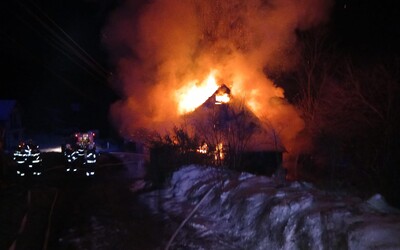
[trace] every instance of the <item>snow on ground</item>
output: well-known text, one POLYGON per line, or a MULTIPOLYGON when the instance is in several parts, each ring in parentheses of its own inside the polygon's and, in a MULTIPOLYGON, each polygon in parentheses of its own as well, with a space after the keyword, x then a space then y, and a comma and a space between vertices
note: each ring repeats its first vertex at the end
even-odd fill
POLYGON ((142 200, 147 203, 154 213, 165 214, 165 216, 180 223, 194 211, 181 230, 177 232, 176 238, 170 237, 171 249, 400 249, 400 212, 387 204, 382 196, 378 194, 365 201, 353 196, 319 190, 309 183, 300 182, 280 183, 272 178, 206 167, 191 165, 182 168, 173 174, 166 189, 142 195, 142 200))

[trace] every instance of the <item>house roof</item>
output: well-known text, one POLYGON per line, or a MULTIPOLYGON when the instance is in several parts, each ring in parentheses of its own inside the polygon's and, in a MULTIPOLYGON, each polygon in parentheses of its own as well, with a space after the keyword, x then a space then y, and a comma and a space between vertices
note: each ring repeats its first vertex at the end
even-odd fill
POLYGON ((16 100, 0 100, 0 121, 4 121, 8 120, 13 110, 16 105, 16 100))
POLYGON ((212 116, 213 128, 226 129, 232 128, 231 125, 238 126, 238 129, 243 130, 239 133, 248 131, 249 134, 253 134, 251 142, 248 146, 250 150, 257 151, 257 150, 286 151, 279 138, 275 137, 276 133, 271 127, 265 127, 261 121, 245 104, 242 99, 237 99, 231 94, 231 90, 225 85, 221 85, 203 104, 198 107, 191 113, 187 117, 192 124, 198 124, 194 127, 207 127, 203 122, 209 125, 208 117, 212 116), (216 96, 226 94, 227 94, 230 100, 226 103, 221 103, 216 100, 216 96), (279 140, 276 142, 273 140, 279 140))

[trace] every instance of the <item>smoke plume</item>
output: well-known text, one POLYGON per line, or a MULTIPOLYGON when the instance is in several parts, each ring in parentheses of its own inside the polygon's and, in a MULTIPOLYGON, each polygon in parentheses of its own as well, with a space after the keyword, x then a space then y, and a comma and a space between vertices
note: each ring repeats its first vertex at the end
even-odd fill
POLYGON ((203 81, 212 70, 217 70, 217 81, 230 87, 232 95, 242 97, 258 117, 266 117, 279 132, 288 151, 295 147, 291 143, 304 125, 295 108, 284 101, 284 90, 276 86, 265 74, 265 68, 278 68, 283 71, 295 67, 298 54, 296 48, 296 31, 309 29, 327 21, 330 8, 332 4, 331 0, 168 0, 157 0, 145 2, 139 6, 135 0, 128 0, 112 14, 103 36, 115 69, 116 75, 112 82, 122 98, 111 107, 111 114, 114 122, 123 133, 131 133, 138 128, 164 129, 178 122, 179 118, 177 94, 190 83, 203 81))

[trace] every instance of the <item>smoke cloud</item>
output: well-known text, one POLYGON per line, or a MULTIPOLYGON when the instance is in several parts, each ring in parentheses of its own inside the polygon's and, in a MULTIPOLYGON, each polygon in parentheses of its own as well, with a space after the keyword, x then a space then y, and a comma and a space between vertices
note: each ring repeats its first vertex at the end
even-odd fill
POLYGON ((297 52, 296 30, 307 30, 327 21, 332 3, 331 0, 166 0, 157 0, 145 2, 139 6, 135 0, 129 0, 113 13, 104 32, 104 41, 109 51, 116 73, 113 83, 121 95, 121 99, 111 106, 112 119, 122 132, 129 133, 140 128, 163 129, 179 122, 177 91, 190 82, 204 80, 211 70, 217 70, 218 81, 230 87, 232 95, 243 97, 258 117, 266 117, 281 133, 282 140, 290 152, 291 143, 304 125, 294 107, 283 101, 284 90, 276 86, 265 74, 265 68, 278 68, 284 71, 296 67, 297 52))

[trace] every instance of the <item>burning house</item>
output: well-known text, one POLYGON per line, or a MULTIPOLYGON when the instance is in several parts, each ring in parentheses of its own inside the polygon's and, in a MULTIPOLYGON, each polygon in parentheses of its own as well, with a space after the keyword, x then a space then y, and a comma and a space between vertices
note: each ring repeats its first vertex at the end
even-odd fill
POLYGON ((232 96, 230 88, 225 85, 221 85, 204 103, 185 116, 186 121, 200 139, 201 144, 196 152, 205 154, 212 152, 216 165, 225 165, 233 169, 252 172, 258 174, 271 175, 274 171, 282 162, 282 155, 285 150, 274 128, 261 120, 246 106, 246 101, 232 96))
POLYGON ((239 0, 225 1, 185 1, 175 0, 163 1, 155 0, 138 9, 129 0, 115 10, 104 30, 104 41, 116 70, 112 83, 121 96, 110 108, 110 117, 120 133, 129 139, 144 134, 137 132, 150 130, 162 134, 178 124, 189 124, 195 134, 202 138, 198 149, 199 153, 214 151, 216 164, 227 164, 236 169, 257 165, 264 166, 268 159, 278 159, 272 165, 277 164, 282 157, 283 165, 288 171, 288 175, 295 172, 298 156, 311 145, 306 136, 302 136, 305 124, 297 108, 286 101, 284 89, 276 84, 268 74, 290 72, 297 67, 301 50, 297 36, 299 32, 314 28, 328 20, 327 16, 331 7, 331 1, 276 1, 272 2, 255 0, 243 1, 239 0), (221 83, 228 83, 224 87, 221 83))

